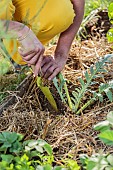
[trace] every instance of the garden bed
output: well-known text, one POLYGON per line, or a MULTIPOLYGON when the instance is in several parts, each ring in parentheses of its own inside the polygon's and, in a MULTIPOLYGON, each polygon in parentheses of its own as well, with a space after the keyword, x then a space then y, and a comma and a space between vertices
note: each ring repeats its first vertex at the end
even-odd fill
MULTIPOLYGON (((79 154, 84 153, 90 155, 97 152, 102 149, 105 152, 113 153, 113 149, 111 147, 107 147, 96 137, 98 133, 93 130, 93 126, 98 122, 105 119, 108 112, 113 109, 113 103, 110 103, 105 96, 103 103, 97 102, 94 103, 85 110, 81 115, 77 115, 71 112, 68 106, 63 104, 55 88, 51 81, 50 85, 50 89, 53 95, 58 106, 59 111, 55 112, 42 93, 36 84, 34 78, 30 81, 29 87, 23 97, 19 97, 17 103, 10 106, 3 113, 0 118, 0 131, 14 131, 25 135, 25 139, 36 139, 41 138, 46 140, 52 146, 55 157, 57 161, 62 158, 66 158, 69 154, 74 156, 74 159, 79 160, 79 154)), ((104 55, 113 53, 112 44, 108 43, 105 37, 101 37, 100 39, 93 38, 85 41, 73 43, 72 47, 70 51, 70 56, 64 70, 63 69, 63 74, 69 81, 68 87, 70 93, 75 87, 79 86, 78 78, 81 77, 84 79, 84 73, 86 69, 87 69, 97 61, 104 55)), ((113 79, 113 64, 109 62, 108 73, 103 78, 99 78, 97 82, 105 82, 109 81, 113 79)), ((55 44, 47 49, 46 54, 53 54, 55 48, 55 44)), ((84 102, 88 99, 88 93, 85 97, 84 102)), ((93 88, 97 88, 95 85, 93 88)))

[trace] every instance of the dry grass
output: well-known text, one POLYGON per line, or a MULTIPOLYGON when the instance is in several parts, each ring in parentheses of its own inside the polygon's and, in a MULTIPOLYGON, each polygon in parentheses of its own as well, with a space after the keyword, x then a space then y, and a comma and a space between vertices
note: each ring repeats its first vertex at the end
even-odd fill
MULTIPOLYGON (((51 85, 51 89, 54 93, 54 96, 58 104, 59 109, 59 113, 55 113, 40 91, 36 86, 36 84, 32 81, 27 93, 25 94, 23 98, 18 98, 18 102, 6 110, 0 118, 0 131, 8 130, 9 131, 14 131, 25 135, 25 139, 38 138, 43 138, 52 145, 56 160, 63 158, 70 154, 74 155, 74 159, 79 159, 79 154, 85 153, 89 155, 96 152, 101 149, 107 152, 113 153, 113 149, 104 145, 97 137, 97 132, 93 131, 93 126, 98 122, 105 119, 107 114, 113 107, 113 103, 109 103, 105 97, 104 101, 104 105, 97 102, 90 107, 82 114, 78 116, 73 114, 68 108, 68 107, 63 105, 59 98, 57 93, 52 84, 51 85)), ((67 79, 71 81, 71 83, 75 85, 79 85, 77 80, 80 76, 84 77, 84 73, 87 68, 96 61, 102 56, 109 53, 113 53, 112 44, 107 43, 106 39, 104 37, 100 39, 87 40, 80 43, 79 42, 73 43, 70 53, 70 57, 64 70, 63 73, 67 79)), ((109 71, 107 75, 106 75, 104 80, 100 81, 107 81, 113 78, 113 67, 110 63, 108 69, 109 71)), ((52 54, 56 46, 52 46, 47 49, 46 54, 52 54)), ((69 88, 71 89, 71 85, 69 88)))

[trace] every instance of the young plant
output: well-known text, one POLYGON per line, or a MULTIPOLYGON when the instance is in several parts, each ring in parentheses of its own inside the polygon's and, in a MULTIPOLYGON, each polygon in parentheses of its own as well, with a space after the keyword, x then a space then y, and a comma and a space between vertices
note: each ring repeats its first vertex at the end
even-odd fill
POLYGON ((100 122, 96 125, 95 124, 94 129, 99 131, 100 133, 98 136, 104 143, 108 145, 112 145, 113 147, 113 111, 109 112, 107 116, 107 120, 100 122))
POLYGON ((110 101, 112 102, 113 99, 111 89, 113 89, 113 83, 104 84, 100 84, 98 91, 93 91, 89 90, 90 87, 96 83, 97 83, 95 79, 99 77, 102 77, 102 73, 108 72, 107 71, 105 68, 106 63, 109 62, 110 62, 110 60, 113 56, 113 55, 108 54, 110 55, 107 55, 101 60, 95 63, 95 65, 90 67, 90 73, 88 73, 88 71, 85 72, 85 76, 86 82, 81 78, 79 79, 80 85, 80 87, 74 89, 76 90, 72 92, 73 93, 69 95, 68 88, 67 90, 66 80, 64 80, 63 75, 61 78, 61 76, 59 77, 60 81, 58 85, 58 80, 54 79, 53 82, 58 91, 63 102, 69 101, 68 102, 69 106, 71 110, 77 114, 78 114, 90 105, 96 100, 103 101, 103 93, 105 93, 110 101), (83 98, 88 90, 91 93, 93 93, 92 97, 84 104, 82 104, 83 102, 82 103, 83 98), (65 90, 65 97, 64 99, 63 90, 65 90), (60 84, 61 81, 61 86, 60 84), (71 96, 73 97, 70 97, 71 96))
POLYGON ((111 154, 108 155, 103 153, 97 153, 99 154, 95 154, 90 157, 86 155, 84 155, 84 154, 80 156, 81 164, 82 162, 83 169, 90 170, 113 170, 113 155, 111 154))

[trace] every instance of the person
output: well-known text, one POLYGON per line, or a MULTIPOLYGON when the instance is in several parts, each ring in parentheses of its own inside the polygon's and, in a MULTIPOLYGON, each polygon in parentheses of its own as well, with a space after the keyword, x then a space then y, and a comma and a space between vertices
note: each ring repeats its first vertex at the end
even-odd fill
POLYGON ((28 0, 0 0, 0 31, 1 29, 0 37, 3 41, 4 45, 14 61, 19 64, 23 65, 27 63, 29 67, 30 66, 34 65, 34 75, 37 76, 40 70, 43 77, 49 80, 52 80, 64 67, 68 58, 71 45, 78 30, 82 21, 84 13, 84 8, 85 0, 32 0, 34 1, 28 0), (45 51, 44 45, 52 39, 55 35, 59 35, 59 37, 54 55, 55 56, 44 56, 44 49, 45 51), (5 32, 3 35, 3 30, 5 32))

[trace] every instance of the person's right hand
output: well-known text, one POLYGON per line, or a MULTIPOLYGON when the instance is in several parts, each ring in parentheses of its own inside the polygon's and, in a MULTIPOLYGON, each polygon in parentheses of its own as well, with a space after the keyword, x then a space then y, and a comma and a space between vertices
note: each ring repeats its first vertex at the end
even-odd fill
POLYGON ((44 47, 35 35, 32 30, 28 30, 28 27, 25 34, 27 36, 21 40, 21 36, 18 40, 20 44, 21 47, 18 50, 20 54, 21 55, 23 60, 30 66, 30 65, 34 65, 35 66, 34 69, 34 75, 37 76, 40 68, 41 67, 41 63, 43 59, 44 47))

